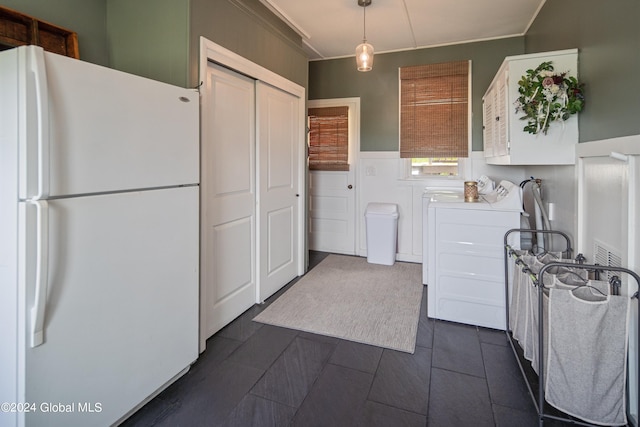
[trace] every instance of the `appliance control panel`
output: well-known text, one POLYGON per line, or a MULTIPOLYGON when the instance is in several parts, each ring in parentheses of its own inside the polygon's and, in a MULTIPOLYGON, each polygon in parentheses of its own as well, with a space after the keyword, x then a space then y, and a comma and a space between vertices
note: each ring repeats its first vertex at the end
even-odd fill
POLYGON ((522 210, 522 189, 518 186, 509 181, 503 180, 499 184, 494 190, 488 193, 481 195, 480 198, 486 202, 492 205, 492 207, 513 210, 522 210))
POLYGON ((486 194, 494 190, 495 188, 495 182, 485 175, 483 175, 477 180, 478 190, 479 194, 486 194))

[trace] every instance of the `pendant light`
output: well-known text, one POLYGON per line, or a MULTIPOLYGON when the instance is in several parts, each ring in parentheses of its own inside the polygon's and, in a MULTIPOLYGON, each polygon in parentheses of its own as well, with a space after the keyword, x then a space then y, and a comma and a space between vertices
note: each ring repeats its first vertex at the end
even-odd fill
POLYGON ((373 46, 367 42, 366 37, 366 7, 371 4, 372 0, 358 0, 358 5, 363 7, 363 42, 356 47, 356 56, 357 70, 363 72, 369 71, 372 69, 374 52, 373 46))

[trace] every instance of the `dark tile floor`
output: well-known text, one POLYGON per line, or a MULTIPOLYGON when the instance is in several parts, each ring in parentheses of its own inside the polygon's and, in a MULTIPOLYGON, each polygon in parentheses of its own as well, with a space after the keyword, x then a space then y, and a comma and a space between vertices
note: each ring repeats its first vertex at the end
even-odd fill
MULTIPOLYGON (((535 410, 504 332, 429 319, 426 315, 426 287, 424 292, 415 353, 410 354, 253 322, 251 319, 288 288, 290 284, 261 306, 254 306, 207 341, 207 348, 188 373, 127 420, 124 426, 350 426, 537 426, 535 410)), ((311 268, 328 254, 313 252, 309 255, 311 268)))

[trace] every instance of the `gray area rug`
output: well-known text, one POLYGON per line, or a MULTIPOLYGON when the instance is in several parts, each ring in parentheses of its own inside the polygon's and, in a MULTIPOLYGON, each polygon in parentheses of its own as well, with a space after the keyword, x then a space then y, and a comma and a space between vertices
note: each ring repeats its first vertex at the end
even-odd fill
POLYGON ((396 262, 393 266, 380 265, 367 263, 366 258, 331 254, 311 270, 253 320, 258 322, 330 336, 410 353, 414 352, 423 289, 420 264, 396 262))

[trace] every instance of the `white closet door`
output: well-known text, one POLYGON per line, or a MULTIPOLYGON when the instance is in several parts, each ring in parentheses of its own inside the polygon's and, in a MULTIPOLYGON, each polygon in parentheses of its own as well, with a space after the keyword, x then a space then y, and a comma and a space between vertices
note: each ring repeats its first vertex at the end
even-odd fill
POLYGON ((297 275, 298 259, 298 218, 301 198, 299 192, 298 162, 300 137, 299 98, 263 83, 256 82, 257 111, 258 183, 258 199, 259 223, 258 230, 259 300, 263 301, 273 294, 297 275))
POLYGON ((201 340, 205 340, 253 305, 256 299, 255 260, 255 82, 251 79, 222 67, 209 63, 205 81, 207 94, 202 107, 202 120, 203 142, 202 147, 201 208, 201 340))

